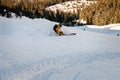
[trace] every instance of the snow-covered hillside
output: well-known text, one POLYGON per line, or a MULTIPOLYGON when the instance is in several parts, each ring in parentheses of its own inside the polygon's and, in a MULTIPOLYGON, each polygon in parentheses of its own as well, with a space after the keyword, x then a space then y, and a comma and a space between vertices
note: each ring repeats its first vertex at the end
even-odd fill
POLYGON ((119 80, 120 78, 119 73, 120 75, 120 36, 117 34, 120 34, 120 24, 113 24, 105 26, 96 26, 90 25, 75 27, 69 27, 63 26, 62 28, 63 32, 68 33, 74 32, 78 34, 77 35, 71 36, 57 36, 52 29, 55 24, 58 24, 44 19, 36 19, 32 20, 24 17, 15 19, 8 19, 1 17, 0 18, 0 80, 119 80))
POLYGON ((80 10, 84 7, 91 4, 98 2, 96 1, 92 1, 80 0, 76 1, 78 0, 74 0, 72 1, 68 1, 61 4, 57 4, 49 7, 47 8, 46 9, 46 10, 50 10, 54 12, 56 12, 58 10, 65 12, 77 13, 77 9, 80 8, 80 10))

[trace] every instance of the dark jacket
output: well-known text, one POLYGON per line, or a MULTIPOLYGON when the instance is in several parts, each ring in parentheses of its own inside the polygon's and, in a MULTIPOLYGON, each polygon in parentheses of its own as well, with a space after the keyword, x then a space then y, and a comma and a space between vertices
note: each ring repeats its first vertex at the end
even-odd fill
POLYGON ((56 24, 53 28, 53 29, 56 33, 57 34, 61 36, 61 35, 65 35, 64 34, 61 30, 60 28, 63 26, 59 24, 59 25, 56 24))

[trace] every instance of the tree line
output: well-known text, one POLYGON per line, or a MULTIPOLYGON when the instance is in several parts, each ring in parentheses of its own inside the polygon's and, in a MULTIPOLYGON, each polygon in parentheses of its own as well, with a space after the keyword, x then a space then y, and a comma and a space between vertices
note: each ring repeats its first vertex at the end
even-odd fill
POLYGON ((86 21, 88 23, 86 24, 95 25, 103 25, 115 23, 120 23, 120 1, 118 0, 97 0, 97 3, 81 7, 83 8, 82 10, 80 9, 79 8, 78 13, 72 13, 68 12, 66 13, 62 11, 58 10, 57 11, 56 13, 50 10, 45 10, 46 7, 56 4, 65 2, 66 1, 71 1, 69 0, 0 0, 0 14, 1 16, 5 16, 9 18, 12 17, 11 14, 11 12, 14 12, 16 15, 16 17, 26 16, 33 19, 34 18, 45 18, 54 21, 58 22, 63 23, 66 25, 72 24, 70 25, 72 25, 76 24, 75 20, 80 20, 82 19, 86 21))
POLYGON ((11 14, 11 12, 15 13, 17 18, 18 16, 22 17, 20 16, 25 16, 31 18, 42 18, 46 15, 44 14, 45 12, 45 8, 52 5, 65 2, 66 1, 70 1, 68 0, 0 0, 0 14, 1 16, 5 16, 9 18, 12 17, 11 14))
POLYGON ((86 6, 81 12, 80 15, 81 17, 79 18, 86 20, 87 22, 87 24, 103 25, 105 25, 115 23, 120 23, 120 0, 98 0, 96 4, 91 4, 90 6, 86 6))
MULTIPOLYGON (((63 23, 66 25, 70 25, 73 26, 77 24, 78 25, 85 25, 79 22, 78 23, 74 21, 78 20, 82 20, 86 21, 86 24, 91 25, 105 25, 109 24, 120 23, 120 0, 97 0, 97 3, 94 3, 90 5, 86 6, 77 6, 83 9, 79 9, 78 8, 77 13, 73 13, 67 12, 68 13, 61 11, 57 10, 57 13, 54 12, 49 10, 48 12, 47 10, 47 16, 45 16, 51 20, 63 23)), ((96 0, 92 0, 94 1, 96 0)))

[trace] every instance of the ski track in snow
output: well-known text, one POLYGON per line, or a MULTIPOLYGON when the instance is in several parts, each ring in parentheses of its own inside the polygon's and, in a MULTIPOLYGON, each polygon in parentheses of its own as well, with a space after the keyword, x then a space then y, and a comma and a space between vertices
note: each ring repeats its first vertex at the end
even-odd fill
POLYGON ((80 74, 80 72, 78 72, 73 79, 74 80, 78 79, 77 78, 80 74))
MULTIPOLYGON (((26 68, 18 73, 13 73, 15 74, 9 77, 10 76, 5 76, 7 77, 3 80, 50 80, 48 79, 52 74, 53 73, 57 71, 61 71, 59 70, 65 69, 72 65, 76 64, 76 62, 82 64, 83 64, 100 61, 108 59, 109 61, 109 59, 120 58, 120 53, 115 53, 109 54, 111 53, 106 53, 106 54, 90 55, 86 56, 76 55, 63 57, 59 59, 54 60, 50 59, 52 60, 45 60, 42 62, 41 62, 34 64, 31 65, 26 68)), ((79 76, 80 72, 78 73, 77 73, 73 80, 76 80, 77 76, 79 76)))

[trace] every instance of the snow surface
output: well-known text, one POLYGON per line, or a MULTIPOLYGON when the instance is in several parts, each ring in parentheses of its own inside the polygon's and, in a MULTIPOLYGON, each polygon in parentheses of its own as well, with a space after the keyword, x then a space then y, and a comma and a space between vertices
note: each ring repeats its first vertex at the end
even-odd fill
POLYGON ((52 29, 55 24, 58 24, 44 19, 36 19, 32 20, 24 17, 15 19, 9 19, 1 17, 0 18, 0 80, 119 80, 120 78, 120 36, 117 35, 120 34, 120 24, 114 24, 103 26, 98 26, 90 25, 75 27, 69 27, 63 26, 62 28, 63 32, 68 33, 74 32, 78 34, 77 35, 71 36, 57 36, 52 29))

